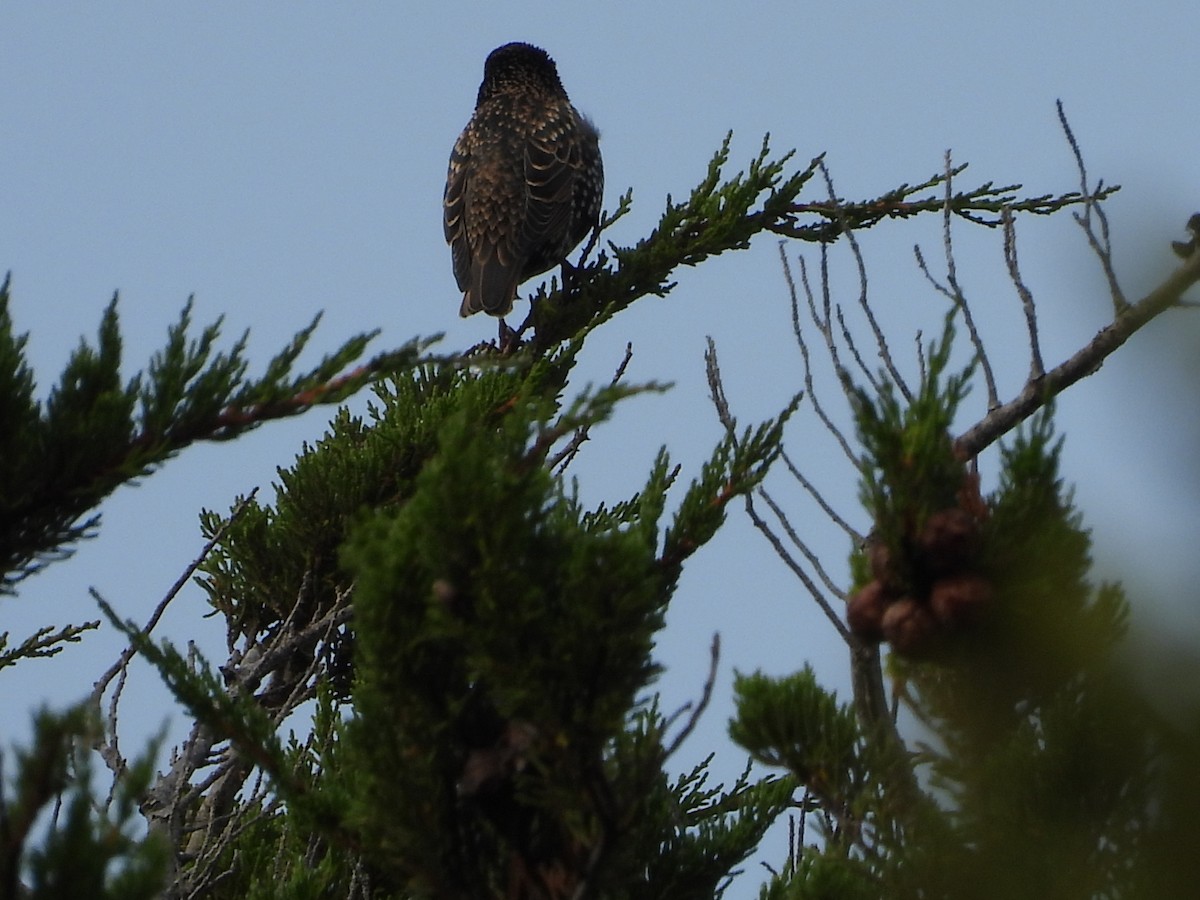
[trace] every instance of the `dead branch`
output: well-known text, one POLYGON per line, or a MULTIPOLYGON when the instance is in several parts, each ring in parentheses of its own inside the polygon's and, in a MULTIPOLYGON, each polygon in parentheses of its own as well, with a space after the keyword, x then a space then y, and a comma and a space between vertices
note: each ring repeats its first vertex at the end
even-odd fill
MULTIPOLYGON (((1059 118, 1080 173, 1080 191, 1051 200, 1043 197, 1020 200, 1012 193, 1017 187, 993 188, 990 184, 965 194, 953 191, 953 180, 965 167, 952 165, 948 153, 942 174, 915 188, 904 186, 873 204, 850 204, 838 198, 822 162, 830 198, 827 203, 794 206, 792 213, 815 213, 827 219, 823 224, 772 229, 789 237, 821 241, 819 287, 813 290, 804 258, 800 256, 801 281, 807 302, 809 323, 801 324, 799 291, 781 243, 780 255, 792 310, 793 329, 804 365, 804 389, 819 420, 855 467, 865 465, 817 394, 807 327, 814 328, 852 409, 860 389, 841 357, 848 352, 869 391, 894 390, 906 399, 911 397, 868 302, 866 268, 853 230, 881 221, 940 208, 946 269, 942 280, 932 274, 918 246, 915 250, 919 270, 963 319, 986 385, 988 412, 956 439, 956 450, 970 459, 1031 416, 1069 386, 1098 370, 1105 359, 1142 327, 1168 309, 1189 305, 1183 295, 1200 280, 1200 213, 1189 221, 1190 240, 1172 245, 1184 262, 1157 287, 1139 301, 1129 304, 1116 279, 1109 225, 1100 203, 1114 191, 1100 183, 1092 186, 1076 141, 1059 104, 1059 118), (1113 320, 1069 358, 1046 372, 1041 351, 1034 296, 1021 275, 1017 254, 1016 213, 1049 214, 1069 206, 1083 207, 1075 216, 1105 273, 1114 309, 1113 320), (957 270, 950 226, 955 218, 1002 229, 1004 260, 1025 320, 1030 350, 1029 372, 1024 386, 1013 400, 1001 402, 983 336, 971 312, 957 270), (828 242, 842 236, 859 270, 859 302, 883 364, 876 369, 865 364, 840 306, 831 300, 828 242), (941 186, 940 198, 911 199, 914 193, 941 186), (994 219, 979 215, 981 204, 991 204, 994 219)), ((855 707, 863 728, 893 748, 904 750, 882 675, 880 647, 860 640, 845 626, 832 601, 847 597, 821 565, 781 505, 763 488, 746 500, 749 518, 829 620, 849 650, 855 707), (766 501, 777 523, 768 523, 756 510, 755 499, 766 501)), ((823 509, 829 521, 846 533, 855 531, 833 511, 791 458, 784 456, 788 470, 823 509)), ((728 430, 734 420, 714 359, 709 364, 710 390, 721 421, 728 430)), ((900 789, 916 789, 911 768, 900 763, 890 776, 900 789)), ((918 332, 917 353, 922 377, 926 376, 925 350, 918 332)))
MULTIPOLYGON (((131 644, 121 654, 117 661, 94 683, 89 702, 99 715, 102 696, 114 678, 120 675, 117 687, 111 698, 104 732, 98 739, 95 747, 114 776, 113 785, 115 790, 117 779, 124 774, 126 762, 119 749, 118 720, 118 708, 129 665, 138 650, 131 644)), ((228 519, 222 522, 211 539, 205 544, 200 553, 184 571, 159 602, 141 633, 148 637, 157 625, 168 606, 192 577, 227 531, 254 499, 258 490, 256 486, 247 496, 241 499, 228 519)), ((95 599, 101 599, 94 587, 90 592, 95 599)))
POLYGON ((1098 370, 1106 359, 1135 333, 1153 319, 1172 307, 1181 306, 1184 293, 1200 281, 1200 253, 1192 253, 1168 278, 1143 298, 1121 309, 1112 322, 1099 331, 1091 341, 1062 363, 1039 378, 1030 378, 1016 397, 993 410, 957 438, 956 447, 965 456, 974 456, 1043 407, 1065 389, 1098 370))

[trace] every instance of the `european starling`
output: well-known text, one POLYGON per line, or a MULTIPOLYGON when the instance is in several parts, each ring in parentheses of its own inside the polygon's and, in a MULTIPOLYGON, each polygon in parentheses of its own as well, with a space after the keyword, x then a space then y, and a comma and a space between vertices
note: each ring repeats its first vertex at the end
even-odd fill
POLYGON ((525 43, 509 43, 494 50, 487 58, 473 116, 457 140, 451 154, 444 198, 444 231, 451 248, 455 278, 464 295, 459 313, 465 317, 482 310, 498 318, 510 313, 518 284, 564 262, 568 253, 597 225, 602 202, 603 172, 596 128, 573 107, 562 85, 554 62, 545 51, 525 43))

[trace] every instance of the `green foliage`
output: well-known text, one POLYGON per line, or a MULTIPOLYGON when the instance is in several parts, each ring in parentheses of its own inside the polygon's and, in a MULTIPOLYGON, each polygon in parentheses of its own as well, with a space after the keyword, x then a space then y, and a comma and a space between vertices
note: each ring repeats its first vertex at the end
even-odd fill
POLYGON ((995 610, 984 629, 964 637, 956 652, 972 658, 991 675, 977 687, 993 695, 986 711, 1039 702, 1069 688, 1075 681, 1107 667, 1116 644, 1126 634, 1127 604, 1120 588, 1109 584, 1095 590, 1087 579, 1091 564, 1089 536, 1059 475, 1060 442, 1054 438, 1051 409, 1036 417, 1001 449, 1000 485, 988 502, 989 515, 983 527, 981 568, 995 587, 995 610))
MULTIPOLYGON (((122 344, 115 296, 103 313, 95 345, 82 340, 43 403, 36 398, 34 376, 26 360, 27 336, 14 333, 7 277, 0 289, 0 594, 14 594, 17 585, 48 562, 69 556, 73 543, 94 533, 100 519, 93 511, 116 486, 149 473, 193 441, 229 439, 274 418, 297 414, 316 404, 338 402, 381 372, 411 364, 424 343, 416 341, 344 375, 338 374, 362 355, 372 335, 353 337, 307 372, 293 372, 315 329, 316 319, 270 362, 262 378, 246 377, 245 335, 227 352, 217 351, 221 320, 192 336, 190 300, 144 373, 122 382, 122 344)), ((158 896, 164 880, 168 849, 159 835, 152 841, 133 838, 129 830, 153 775, 150 757, 124 764, 105 812, 91 793, 89 758, 70 749, 72 742, 97 742, 101 732, 80 708, 58 715, 39 715, 33 748, 18 757, 18 797, 2 818, 4 896, 13 896, 20 866, 25 866, 34 896, 158 896), (28 838, 38 811, 53 800, 61 804, 43 843, 35 847, 28 838)), ((257 722, 258 729, 239 736, 247 745, 273 737, 273 724, 254 719, 259 706, 236 707, 219 680, 203 669, 198 674, 169 647, 158 654, 131 624, 124 626, 171 676, 178 691, 215 718, 240 725, 257 722)), ((0 634, 0 669, 28 659, 55 655, 100 623, 44 627, 10 648, 8 632, 0 634)))
POLYGON ((984 875, 991 896, 1011 896, 1027 890, 1050 896, 1086 896, 1119 891, 1136 857, 1127 835, 1144 817, 1152 796, 1149 725, 1132 702, 1112 654, 1124 630, 1126 603, 1117 587, 1092 588, 1087 581, 1090 543, 1058 474, 1059 450, 1048 413, 1038 417, 1003 450, 1000 487, 989 503, 991 514, 984 531, 983 569, 995 587, 995 610, 982 627, 961 637, 952 662, 944 667, 899 666, 909 683, 914 712, 935 731, 940 746, 929 750, 928 771, 931 787, 947 799, 954 844, 937 866, 952 891, 984 875))
MULTIPOLYGON (((1115 653, 1125 630, 1127 606, 1120 588, 1088 583, 1090 542, 1059 473, 1060 442, 1054 436, 1050 410, 1036 417, 1002 449, 1000 485, 987 500, 979 567, 994 588, 993 609, 977 626, 952 635, 934 662, 892 656, 891 667, 909 711, 922 728, 917 751, 906 761, 918 781, 898 781, 886 743, 861 730, 850 707, 839 707, 807 671, 781 680, 758 675, 738 681, 738 715, 730 729, 735 739, 765 763, 785 768, 806 785, 825 839, 824 849, 803 848, 794 864, 763 891, 763 898, 847 896, 928 897, 1061 897, 1138 896, 1146 883, 1182 883, 1187 857, 1175 856, 1165 868, 1145 847, 1162 846, 1179 821, 1155 812, 1171 805, 1156 772, 1181 772, 1200 759, 1200 742, 1157 719, 1134 690, 1115 653)), ((940 402, 945 411, 959 391, 952 379, 938 402, 924 388, 903 416, 884 403, 863 429, 883 469, 863 494, 885 512, 946 501, 934 485, 920 486, 909 474, 921 468, 902 447, 922 432, 912 428, 889 440, 880 439, 883 422, 905 426, 940 402)), ((934 456, 927 477, 961 478, 932 427, 920 447, 934 456)), ((931 375, 940 354, 930 353, 931 375)))
MULTIPOLYGON (((529 747, 512 748, 532 773, 514 791, 534 793, 526 817, 557 800, 581 820, 542 824, 545 830, 563 830, 551 859, 598 827, 596 811, 574 794, 596 776, 603 747, 654 672, 648 653, 670 590, 657 571, 654 546, 643 530, 609 528, 601 516, 583 523, 577 503, 556 491, 548 471, 528 454, 537 441, 538 404, 523 397, 494 429, 481 429, 469 402, 447 421, 439 436, 440 453, 424 467, 407 502, 398 511, 373 518, 350 544, 346 555, 356 573, 356 723, 348 734, 363 778, 359 814, 400 883, 415 876, 430 889, 442 879, 457 878, 464 893, 486 893, 490 878, 456 853, 445 837, 460 831, 454 799, 471 758, 518 739, 508 731, 527 730, 529 747), (378 723, 387 716, 398 725, 381 733, 378 723)), ((482 857, 486 862, 503 857, 481 827, 482 857)))
POLYGON ((651 649, 685 559, 714 536, 728 502, 753 488, 778 450, 782 418, 723 441, 682 498, 667 531, 660 524, 677 472, 663 450, 638 495, 589 510, 546 462, 555 449, 605 421, 624 397, 659 386, 588 388, 564 400, 564 381, 578 343, 547 356, 469 368, 429 364, 377 387, 369 424, 341 414, 325 437, 281 473, 274 504, 246 503, 231 522, 207 513, 204 528, 219 541, 200 571, 212 603, 228 620, 230 646, 259 642, 315 620, 353 592, 353 626, 316 665, 323 698, 312 742, 289 750, 274 737, 268 711, 311 668, 277 670, 269 687, 252 700, 226 692, 208 666, 126 632, 194 716, 269 773, 289 816, 260 806, 239 811, 257 824, 236 842, 243 873, 229 895, 276 896, 281 882, 300 893, 347 889, 361 864, 379 895, 500 895, 511 877, 543 883, 585 878, 598 885, 644 884, 643 897, 712 895, 786 802, 787 784, 740 782, 727 793, 664 781, 661 719, 642 705, 656 671, 651 649), (309 871, 267 864, 298 851, 302 842, 307 859, 333 860, 309 871), (657 874, 682 886, 676 893, 658 894, 645 874, 651 858, 657 874), (352 660, 353 686, 340 673, 352 660), (329 852, 352 847, 352 858, 329 852))
POLYGON ((61 652, 65 644, 79 642, 85 632, 96 629, 99 625, 99 621, 91 621, 79 626, 69 625, 57 629, 52 626, 42 627, 10 650, 8 646, 8 633, 0 634, 0 671, 23 659, 51 657, 61 652))
POLYGON ((881 895, 881 886, 868 867, 860 860, 821 850, 813 846, 806 846, 796 862, 762 888, 759 895, 760 900, 877 900, 881 895))
POLYGON ((35 716, 31 749, 17 753, 11 802, 0 791, 0 895, 7 897, 27 896, 31 900, 58 900, 65 897, 90 897, 99 900, 135 900, 159 896, 165 881, 169 849, 161 835, 138 836, 138 804, 154 774, 153 759, 157 751, 156 741, 141 758, 129 764, 109 803, 102 806, 91 785, 90 744, 98 730, 90 711, 80 706, 58 715, 43 710, 35 716), (44 834, 40 834, 39 818, 53 805, 54 810, 44 834))
MULTIPOLYGON (((605 321, 644 295, 664 296, 675 287, 670 274, 681 265, 694 266, 719 253, 746 248, 753 237, 790 218, 795 199, 817 170, 819 158, 798 172, 784 175, 792 153, 771 159, 768 136, 746 170, 725 181, 722 174, 730 156, 731 132, 710 162, 706 176, 685 201, 677 203, 668 196, 665 210, 655 231, 632 246, 620 247, 610 243, 611 259, 605 251, 578 272, 579 287, 568 296, 541 288, 532 297, 537 348, 548 348, 592 325, 605 321)), ((616 215, 607 219, 606 226, 619 219, 629 207, 630 196, 626 194, 616 215)))
MULTIPOLYGON (((499 894, 513 877, 549 886, 567 878, 599 885, 644 885, 638 896, 712 896, 786 802, 790 781, 740 782, 730 791, 702 787, 703 773, 673 786, 664 780, 663 722, 642 696, 658 671, 650 651, 685 560, 716 534, 729 501, 753 489, 775 457, 786 415, 723 440, 682 497, 667 529, 660 524, 678 473, 663 450, 641 492, 625 500, 587 510, 546 461, 585 439, 625 396, 660 386, 588 388, 567 399, 567 377, 589 331, 644 290, 600 316, 540 323, 531 353, 431 362, 379 384, 365 420, 339 413, 326 436, 280 473, 273 504, 241 499, 232 518, 205 512, 202 526, 215 547, 198 571, 212 605, 227 620, 229 648, 289 659, 267 673, 226 692, 207 664, 130 636, 192 713, 218 739, 227 739, 271 777, 277 802, 258 797, 234 812, 255 822, 228 848, 241 863, 229 896, 354 890, 499 894), (303 691, 309 677, 321 697, 312 739, 289 748, 268 732, 282 697, 303 691), (301 633, 353 597, 353 625, 310 640, 301 633), (287 862, 303 848, 305 871, 287 862)), ((757 197, 777 187, 785 161, 768 163, 766 146, 747 174, 719 185, 727 144, 689 204, 671 205, 660 233, 641 252, 668 271, 745 243, 761 226, 742 219, 757 197)), ((801 174, 766 201, 775 217, 808 177, 801 174)), ((588 280, 571 293, 572 316, 583 309, 596 273, 585 270, 588 280)), ((556 303, 534 304, 553 316, 556 303)))
MULTIPOLYGON (((925 210, 972 216, 1054 211, 1085 197, 1019 199, 992 185, 941 198, 913 198, 959 170, 861 204, 796 202, 821 160, 786 175, 791 153, 773 161, 766 141, 746 170, 725 181, 729 137, 687 201, 668 200, 657 230, 632 246, 609 248, 533 300, 530 343, 415 364, 421 341, 339 377, 369 340, 358 336, 303 375, 290 374, 318 323, 301 330, 254 381, 246 378, 245 336, 219 352, 220 321, 194 334, 189 304, 144 373, 123 384, 116 300, 104 313, 95 347, 83 342, 43 406, 0 289, 0 543, 5 592, 95 528, 88 515, 115 486, 152 470, 193 440, 232 438, 261 422, 339 400, 385 370, 365 419, 340 410, 326 435, 280 472, 273 502, 239 499, 230 517, 204 512, 201 527, 213 546, 198 579, 226 625, 230 661, 218 668, 107 614, 198 723, 169 774, 154 780, 146 760, 119 776, 115 813, 96 813, 83 758, 69 787, 64 740, 95 734, 79 719, 48 719, 20 765, 18 798, 0 818, 7 889, 23 863, 37 895, 152 896, 170 852, 172 895, 229 898, 608 897, 677 900, 716 896, 803 784, 802 824, 815 820, 822 845, 795 847, 763 898, 1066 896, 1195 888, 1175 865, 1171 834, 1197 839, 1192 760, 1167 748, 1198 746, 1191 729, 1167 730, 1131 698, 1112 659, 1126 614, 1121 591, 1088 585, 1088 540, 1058 475, 1058 449, 1046 416, 1004 450, 1002 483, 986 505, 978 566, 996 590, 996 608, 974 629, 957 634, 935 663, 894 662, 893 673, 928 742, 911 756, 818 684, 810 668, 790 677, 739 676, 733 736, 760 762, 788 770, 784 776, 709 786, 706 762, 674 780, 663 769, 682 736, 656 706, 654 643, 686 560, 716 535, 730 502, 756 488, 779 453, 783 427, 797 402, 761 426, 727 434, 680 498, 671 495, 679 474, 664 447, 637 495, 587 510, 559 467, 628 396, 660 386, 567 390, 576 356, 590 332, 640 297, 671 292, 673 270, 742 247, 763 230, 814 241, 925 210), (42 850, 26 841, 37 811, 60 795, 65 801, 42 850), (173 846, 130 836, 136 799, 173 846)), ((901 566, 922 523, 975 488, 948 435, 974 367, 951 373, 952 315, 924 353, 920 387, 912 396, 893 370, 852 395, 862 445, 862 499, 901 566)), ((88 626, 39 631, 10 652, 0 636, 0 664, 55 652, 88 626)), ((606 228, 631 208, 627 193, 606 228)))
POLYGON ((0 460, 0 595, 13 593, 17 584, 49 562, 70 554, 72 545, 95 532, 100 520, 93 510, 118 486, 150 472, 195 440, 229 439, 271 419, 297 414, 316 404, 339 402, 378 372, 410 364, 424 343, 415 341, 340 378, 333 377, 361 356, 373 334, 354 337, 305 373, 293 374, 294 365, 316 328, 316 319, 271 361, 261 379, 246 378, 245 335, 227 352, 216 351, 221 319, 192 337, 190 299, 169 333, 166 348, 155 354, 146 371, 123 383, 121 377, 122 349, 116 296, 104 310, 95 345, 82 341, 43 404, 35 396, 34 376, 25 359, 26 336, 14 333, 9 307, 9 280, 0 285, 0 460))
MULTIPOLYGON (((672 900, 721 896, 734 869, 757 847, 769 825, 792 804, 796 783, 791 777, 750 780, 749 765, 732 787, 708 785, 707 769, 711 756, 671 784, 664 782, 654 787, 644 801, 644 814, 629 821, 629 833, 623 842, 627 855, 635 856, 630 865, 633 872, 642 866, 645 873, 639 880, 630 876, 628 896, 656 900, 663 897, 672 900), (657 846, 659 851, 646 860, 643 848, 657 846), (684 830, 677 827, 680 820, 688 825, 684 830)), ((611 894, 621 896, 619 887, 611 894)))
MULTIPOLYGON (((871 515, 876 535, 892 553, 893 561, 903 566, 912 554, 905 544, 906 536, 917 534, 930 514, 955 505, 966 474, 964 461, 955 454, 950 431, 957 410, 969 389, 974 361, 959 371, 947 374, 954 343, 953 311, 945 317, 942 335, 927 346, 920 385, 911 397, 885 371, 876 381, 878 389, 874 393, 848 385, 863 453, 860 463, 860 500, 871 515)), ((902 580, 911 580, 913 575, 902 570, 896 574, 902 580)))
POLYGON ((806 665, 802 671, 786 678, 774 679, 760 673, 736 678, 734 688, 739 717, 730 723, 730 736, 764 764, 788 769, 813 792, 823 797, 853 797, 865 778, 857 765, 861 757, 858 725, 851 708, 837 703, 835 696, 819 687, 812 669, 806 665))
MULTIPOLYGON (((615 753, 612 743, 657 670, 649 656, 680 567, 659 554, 657 521, 673 478, 666 455, 660 456, 643 491, 615 508, 585 511, 540 462, 550 436, 597 422, 612 408, 607 391, 584 396, 556 424, 545 401, 519 393, 492 428, 480 428, 473 388, 465 391, 437 437, 438 453, 423 467, 404 505, 374 516, 355 534, 345 556, 355 574, 355 712, 345 739, 354 759, 357 832, 371 837, 368 855, 390 883, 436 894, 497 894, 514 872, 499 860, 521 859, 535 881, 579 876, 595 853, 608 862, 592 876, 599 884, 639 884, 646 853, 625 846, 630 804, 642 805, 646 787, 661 779, 662 752, 615 753), (616 860, 628 859, 629 871, 613 871, 616 860)), ((773 445, 766 439, 720 448, 681 506, 665 545, 699 547, 714 533, 710 510, 750 488, 773 445)), ((677 842, 681 854, 694 848, 660 812, 653 841, 664 869, 678 869, 683 860, 661 856, 677 842)), ((709 876, 714 885, 728 871, 728 860, 709 876)))
MULTIPOLYGON (((273 508, 251 501, 201 568, 203 583, 213 605, 227 618, 232 640, 240 633, 258 634, 286 617, 301 596, 311 597, 312 610, 325 609, 349 583, 340 570, 337 553, 351 522, 363 509, 395 502, 410 493, 410 483, 436 446, 437 429, 466 373, 424 366, 407 377, 398 377, 376 387, 380 403, 372 404, 369 423, 341 409, 326 434, 315 446, 305 445, 292 468, 279 470, 280 485, 273 508), (404 414, 388 413, 384 410, 404 410, 404 414)), ((498 377, 488 381, 491 402, 499 406, 514 383, 498 377)), ((201 516, 205 537, 215 537, 224 517, 210 511, 201 516)))

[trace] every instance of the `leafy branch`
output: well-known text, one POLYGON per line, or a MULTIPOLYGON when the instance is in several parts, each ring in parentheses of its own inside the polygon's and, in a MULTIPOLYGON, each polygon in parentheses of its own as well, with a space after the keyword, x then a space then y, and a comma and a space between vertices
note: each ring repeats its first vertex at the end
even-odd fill
MULTIPOLYGON (((724 181, 732 137, 730 132, 710 162, 705 177, 684 202, 676 202, 669 196, 655 231, 632 246, 612 244, 587 263, 595 238, 587 247, 578 266, 568 267, 566 284, 560 288, 555 279, 532 294, 530 315, 517 333, 533 328, 532 348, 539 354, 590 326, 602 322, 645 295, 664 296, 676 286, 670 276, 680 266, 693 266, 724 252, 747 248, 754 237, 764 232, 800 240, 827 243, 855 230, 870 228, 888 219, 905 219, 928 213, 944 213, 987 227, 1001 227, 1005 212, 1048 215, 1080 204, 1090 209, 1119 189, 1105 186, 1060 194, 1020 197, 1021 184, 996 185, 990 181, 972 189, 949 193, 950 182, 967 168, 965 164, 937 173, 919 184, 904 184, 875 198, 852 202, 831 193, 826 200, 799 202, 799 193, 824 166, 824 153, 789 175, 793 151, 773 159, 768 136, 745 170, 724 181)), ((603 218, 597 233, 602 233, 629 212, 633 192, 624 194, 615 213, 603 218)))
POLYGON ((52 626, 43 626, 11 650, 7 650, 8 642, 8 632, 0 633, 0 670, 14 664, 23 659, 52 657, 61 652, 65 644, 79 642, 84 632, 96 629, 101 623, 97 620, 78 625, 68 625, 57 629, 52 626))
POLYGON ((189 299, 177 323, 169 329, 166 347, 154 355, 146 371, 121 384, 122 342, 115 296, 103 313, 95 346, 83 340, 68 361, 65 372, 44 403, 34 397, 35 380, 25 358, 26 335, 15 335, 9 308, 9 279, 0 286, 0 451, 6 462, 0 476, 0 593, 13 593, 15 585, 50 561, 70 554, 72 544, 94 533, 100 517, 87 515, 119 485, 148 474, 191 443, 203 440, 228 440, 271 420, 297 415, 314 406, 337 403, 381 374, 412 366, 431 341, 418 339, 346 371, 363 353, 376 332, 354 336, 307 371, 293 371, 317 326, 319 317, 298 333, 257 378, 247 377, 246 333, 226 351, 217 351, 222 319, 194 333, 189 299))
POLYGON ((1034 197, 1021 197, 1022 185, 1018 183, 1001 186, 988 182, 968 190, 955 192, 947 199, 941 191, 918 197, 923 192, 944 187, 969 167, 964 163, 943 171, 918 184, 904 184, 876 198, 854 201, 836 197, 825 200, 793 204, 789 210, 789 218, 772 222, 766 229, 781 236, 809 241, 829 242, 850 230, 862 230, 889 219, 905 219, 928 213, 948 213, 973 223, 993 228, 1002 226, 1005 211, 1037 215, 1050 215, 1068 207, 1106 199, 1119 190, 1119 186, 1102 186, 1092 193, 1073 191, 1058 195, 1046 194, 1034 197), (824 221, 800 225, 801 216, 816 216, 824 221))
MULTIPOLYGON (((1022 199, 1018 185, 955 190, 954 180, 966 168, 947 159, 942 173, 917 186, 904 185, 874 201, 847 202, 835 191, 822 162, 829 199, 790 207, 791 219, 767 227, 788 237, 819 242, 819 262, 811 267, 802 255, 797 278, 781 245, 781 257, 791 303, 793 329, 802 361, 806 403, 864 485, 863 497, 873 533, 869 536, 851 526, 851 517, 838 512, 783 448, 779 455, 789 475, 842 537, 859 550, 851 558, 851 585, 840 584, 819 559, 794 514, 763 485, 746 497, 750 517, 830 622, 849 650, 856 714, 863 732, 890 759, 901 761, 904 748, 894 722, 896 697, 889 699, 882 673, 879 639, 854 618, 854 608, 875 583, 887 590, 929 591, 924 572, 905 573, 902 546, 938 513, 938 527, 986 517, 971 459, 1044 409, 1065 389, 1098 370, 1106 358, 1147 323, 1168 310, 1191 306, 1184 294, 1200 281, 1200 214, 1188 221, 1189 240, 1172 244, 1182 263, 1141 299, 1128 301, 1116 279, 1110 232, 1102 203, 1116 190, 1090 181, 1081 153, 1060 106, 1058 115, 1079 171, 1078 191, 1022 199), (1048 369, 1042 357, 1035 297, 1020 272, 1016 225, 1019 214, 1047 215, 1070 209, 1105 274, 1114 311, 1112 320, 1074 353, 1048 369), (940 211, 944 270, 936 274, 918 246, 916 264, 948 305, 941 339, 927 345, 917 336, 919 384, 906 383, 890 342, 872 311, 866 262, 854 232, 887 220, 940 211), (951 225, 962 222, 1000 230, 1009 278, 1028 331, 1029 367, 1025 384, 1010 401, 1000 398, 986 339, 974 318, 969 293, 957 270, 951 225), (829 258, 833 239, 842 240, 858 272, 858 295, 845 305, 833 299, 829 258), (817 388, 816 355, 823 351, 860 433, 851 435, 817 388), (987 407, 980 418, 956 436, 952 431, 953 411, 975 379, 985 382, 987 407), (962 324, 973 352, 958 374, 946 367, 956 324, 962 324), (851 304, 862 316, 866 341, 849 326, 851 304), (802 224, 801 215, 814 215, 824 221, 802 224), (941 196, 923 194, 939 187, 941 196)), ((713 403, 728 435, 735 423, 710 346, 709 379, 713 403)), ((882 630, 896 653, 900 636, 917 646, 937 624, 893 618, 911 632, 882 630)), ((914 795, 910 762, 887 766, 896 796, 914 795)), ((979 578, 969 583, 975 594, 966 593, 969 572, 954 584, 963 589, 953 597, 944 589, 938 599, 964 604, 988 593, 979 578)), ((911 597, 882 609, 925 612, 911 597)), ((809 783, 809 791, 820 800, 822 785, 809 783)), ((754 710, 746 708, 743 720, 754 719, 754 710)))

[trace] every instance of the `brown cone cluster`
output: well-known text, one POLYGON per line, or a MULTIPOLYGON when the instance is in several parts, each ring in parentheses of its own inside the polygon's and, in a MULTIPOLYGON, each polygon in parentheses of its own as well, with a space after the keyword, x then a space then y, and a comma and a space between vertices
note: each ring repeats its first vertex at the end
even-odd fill
POLYGON ((957 505, 931 514, 918 533, 903 538, 907 559, 897 566, 891 550, 875 535, 868 539, 866 550, 873 578, 849 599, 846 616, 851 630, 862 639, 873 642, 887 641, 896 653, 913 658, 928 655, 948 636, 976 623, 990 606, 993 585, 976 569, 981 544, 978 518, 957 505))

